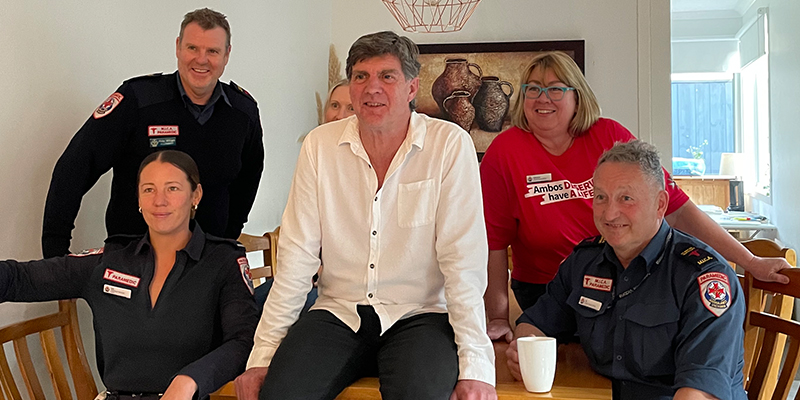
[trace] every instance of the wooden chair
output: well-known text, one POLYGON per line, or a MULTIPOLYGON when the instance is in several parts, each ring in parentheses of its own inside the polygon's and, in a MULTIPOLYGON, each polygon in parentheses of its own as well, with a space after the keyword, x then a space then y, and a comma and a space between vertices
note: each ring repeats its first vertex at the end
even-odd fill
POLYGON ((239 236, 238 240, 245 248, 247 252, 261 251, 263 255, 263 266, 259 267, 255 267, 251 266, 251 273, 255 287, 262 283, 264 279, 274 276, 276 269, 277 246, 280 227, 277 227, 274 231, 265 233, 261 236, 256 236, 243 233, 239 236))
MULTIPOLYGON (((789 296, 775 295, 769 292, 757 291, 751 295, 748 289, 745 277, 740 274, 740 282, 744 290, 748 315, 751 311, 760 312, 766 312, 784 319, 791 319, 794 302, 789 296)), ((745 390, 751 390, 750 383, 754 378, 756 361, 762 348, 765 333, 763 329, 757 329, 749 326, 746 318, 745 326, 744 351, 744 366, 745 390)), ((755 239, 741 243, 754 255, 762 257, 784 257, 791 266, 796 266, 796 253, 793 249, 780 247, 776 242, 768 239, 755 239)), ((762 388, 762 398, 769 398, 776 384, 782 355, 785 343, 785 336, 779 336, 774 343, 775 349, 769 369, 766 374, 762 388)))
MULTIPOLYGON (((78 324, 76 300, 61 300, 58 305, 60 310, 56 313, 13 324, 0 329, 0 343, 12 342, 17 361, 29 398, 35 400, 45 400, 45 395, 34 367, 29 350, 27 336, 38 333, 56 400, 69 400, 73 399, 66 373, 71 373, 77 400, 93 399, 98 392, 86 358, 78 324), (61 335, 66 353, 68 370, 66 371, 59 355, 55 335, 55 328, 60 328, 61 335)), ((22 400, 19 390, 11 373, 6 354, 2 345, 0 347, 0 399, 22 400)))
MULTIPOLYGON (((800 323, 792 320, 790 311, 788 316, 777 315, 771 312, 761 311, 763 292, 774 293, 773 302, 782 302, 790 297, 800 298, 800 268, 781 271, 791 279, 789 284, 768 283, 757 280, 749 273, 745 273, 745 291, 748 307, 745 325, 746 337, 760 331, 759 344, 752 363, 754 366, 747 389, 749 400, 764 399, 783 400, 787 397, 800 363, 800 323), (770 377, 770 372, 781 370, 777 381, 770 377), (785 357, 785 361, 781 362, 784 351, 784 340, 789 344, 785 357)), ((795 400, 800 399, 800 395, 796 395, 795 400)))

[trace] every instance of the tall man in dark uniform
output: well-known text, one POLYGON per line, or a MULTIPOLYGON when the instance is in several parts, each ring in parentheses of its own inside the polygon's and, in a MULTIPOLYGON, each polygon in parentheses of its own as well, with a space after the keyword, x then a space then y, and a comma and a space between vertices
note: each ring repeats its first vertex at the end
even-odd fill
POLYGON ((71 235, 82 197, 109 168, 114 170, 110 198, 106 213, 107 234, 142 234, 147 230, 136 203, 136 177, 139 164, 150 153, 164 149, 181 150, 191 155, 198 165, 204 180, 204 198, 197 211, 196 219, 205 231, 213 235, 230 238, 238 238, 254 201, 263 167, 262 129, 256 102, 249 94, 233 82, 229 85, 219 82, 230 55, 230 28, 224 14, 205 8, 186 13, 176 44, 178 71, 172 74, 144 76, 127 80, 99 107, 75 135, 55 166, 45 206, 42 239, 43 254, 46 258, 68 254, 71 235))
MULTIPOLYGON (((664 220, 668 199, 659 158, 654 146, 638 141, 615 145, 601 157, 594 175, 593 211, 595 224, 602 236, 585 239, 562 264, 555 278, 547 285, 547 293, 518 319, 515 337, 535 335, 560 337, 577 334, 594 370, 612 380, 615 399, 697 399, 744 399, 743 382, 743 323, 745 310, 741 287, 734 272, 717 252, 698 239, 671 228, 664 220)), ((518 350, 514 339, 507 352, 510 371, 519 379, 518 350)))

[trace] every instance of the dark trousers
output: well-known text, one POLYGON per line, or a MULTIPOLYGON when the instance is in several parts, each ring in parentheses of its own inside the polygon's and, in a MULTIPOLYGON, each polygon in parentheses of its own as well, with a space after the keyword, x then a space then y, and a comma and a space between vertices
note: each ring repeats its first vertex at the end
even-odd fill
POLYGON ((540 297, 545 294, 547 284, 537 284, 524 282, 511 278, 511 288, 518 303, 522 311, 533 306, 540 297))
POLYGON ((260 400, 300 400, 333 399, 345 388, 363 376, 379 376, 381 396, 384 400, 403 399, 449 399, 458 378, 458 362, 453 330, 449 323, 447 314, 433 313, 419 315, 399 321, 382 335, 378 317, 371 306, 357 306, 361 322, 360 329, 355 333, 330 312, 321 310, 311 310, 292 326, 275 353, 260 393, 260 400))

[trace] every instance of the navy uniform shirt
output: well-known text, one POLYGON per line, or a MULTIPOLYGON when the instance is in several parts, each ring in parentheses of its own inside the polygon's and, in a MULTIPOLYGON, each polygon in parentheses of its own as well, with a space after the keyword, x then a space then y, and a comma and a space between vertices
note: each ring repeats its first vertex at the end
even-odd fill
POLYGON ((104 249, 81 254, 28 262, 0 261, 0 301, 28 302, 75 298, 84 298, 92 309, 97 351, 98 370, 108 390, 131 392, 163 393, 175 375, 189 375, 198 384, 198 398, 203 398, 243 372, 252 346, 258 314, 249 285, 249 273, 243 249, 233 241, 207 235, 194 223, 192 236, 187 246, 176 254, 176 261, 166 280, 155 305, 151 306, 149 288, 154 272, 154 256, 147 235, 139 240, 120 236, 109 238, 104 249))
POLYGON ((577 333, 592 366, 597 372, 613 380, 616 399, 671 399, 678 388, 692 387, 722 399, 745 399, 743 388, 743 326, 745 311, 744 298, 735 273, 718 253, 697 239, 671 228, 664 221, 658 232, 641 253, 623 270, 612 248, 600 237, 588 239, 579 244, 561 266, 555 278, 547 285, 547 293, 532 307, 526 310, 518 321, 534 325, 547 335, 561 337, 577 333))
POLYGON ((137 77, 124 82, 94 113, 75 135, 55 165, 45 205, 42 238, 44 258, 68 254, 75 219, 79 211, 82 198, 104 173, 113 169, 110 198, 106 212, 106 227, 108 235, 126 234, 143 235, 148 230, 138 210, 136 184, 139 165, 146 156, 155 151, 166 149, 180 150, 190 155, 198 165, 204 194, 195 218, 211 235, 235 239, 240 234, 253 203, 260 182, 264 155, 261 123, 256 102, 239 86, 218 83, 212 100, 200 109, 180 93, 182 88, 177 72, 173 74, 137 77))

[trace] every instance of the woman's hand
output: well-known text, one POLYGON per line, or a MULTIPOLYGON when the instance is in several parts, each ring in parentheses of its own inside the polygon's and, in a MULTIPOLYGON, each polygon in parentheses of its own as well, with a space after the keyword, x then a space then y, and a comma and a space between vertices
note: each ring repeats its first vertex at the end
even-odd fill
POLYGON ((186 375, 179 375, 174 378, 161 398, 163 400, 191 400, 197 390, 197 384, 192 378, 186 375))

